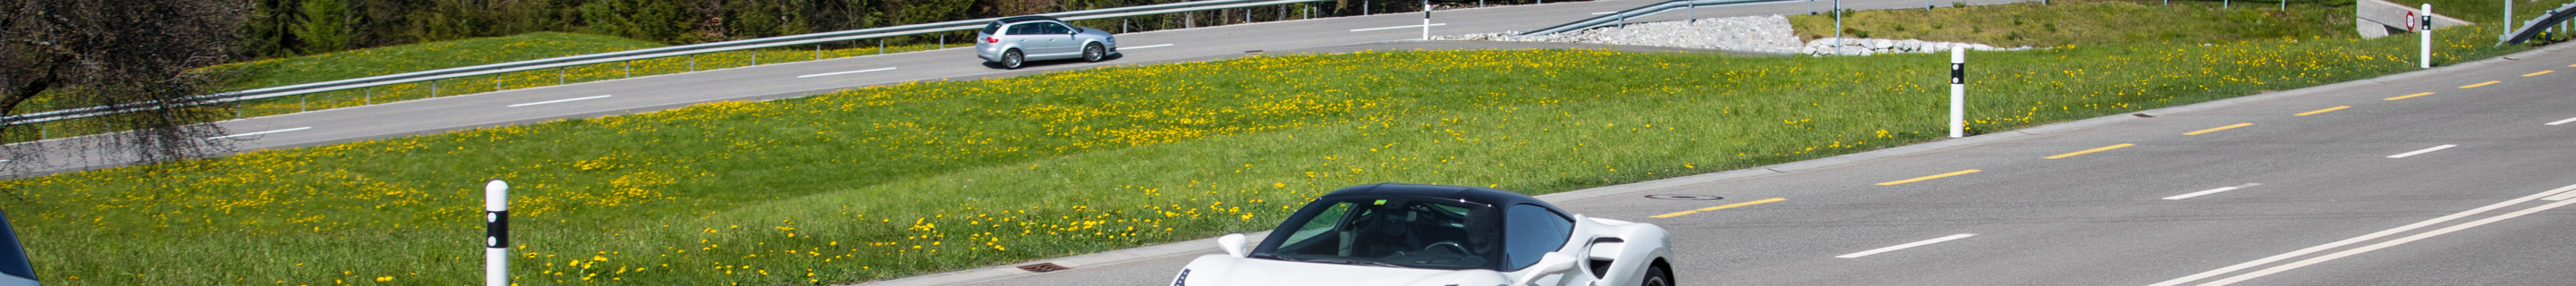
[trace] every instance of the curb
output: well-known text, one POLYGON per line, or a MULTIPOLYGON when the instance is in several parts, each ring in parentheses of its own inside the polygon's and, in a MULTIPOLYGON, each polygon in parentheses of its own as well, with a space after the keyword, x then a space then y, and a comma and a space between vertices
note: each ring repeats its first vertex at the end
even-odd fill
MULTIPOLYGON (((1534 197, 1552 203, 1558 203, 1652 190, 1753 178, 1769 175, 1828 168, 1861 162, 1961 148, 2039 135, 2079 130, 2139 119, 2134 114, 2169 114, 2211 109, 2282 98, 2300 96, 2356 86, 2392 82, 2478 66, 2499 64, 2543 53, 2554 52, 2567 47, 2549 46, 2486 59, 2365 79, 2204 102, 2044 125, 1950 139, 1919 143, 1870 151, 1795 162, 1540 195, 1534 197)), ((1040 261, 1073 268, 1115 264, 1175 256, 1217 252, 1215 237, 1194 240, 974 269, 856 284, 851 285, 953 285, 1043 274, 1019 270, 1017 266, 1040 261)), ((1258 244, 1270 231, 1247 233, 1249 245, 1258 244)))

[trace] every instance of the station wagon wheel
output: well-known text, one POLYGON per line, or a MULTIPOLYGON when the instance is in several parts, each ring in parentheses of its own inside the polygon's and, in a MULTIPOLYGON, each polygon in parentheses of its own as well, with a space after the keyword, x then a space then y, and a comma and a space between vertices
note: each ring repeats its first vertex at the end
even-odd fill
POLYGON ((1084 48, 1082 56, 1084 61, 1089 62, 1097 62, 1103 60, 1105 57, 1105 50, 1099 43, 1090 43, 1084 48))
POLYGON ((1016 49, 1005 51, 1002 57, 1001 64, 1005 69, 1017 69, 1023 66, 1025 60, 1022 52, 1016 49))

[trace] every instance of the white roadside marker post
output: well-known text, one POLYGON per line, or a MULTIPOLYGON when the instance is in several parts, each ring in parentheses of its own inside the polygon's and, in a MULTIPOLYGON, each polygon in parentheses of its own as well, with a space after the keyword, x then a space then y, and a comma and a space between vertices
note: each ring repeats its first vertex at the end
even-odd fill
POLYGON ((2420 21, 2422 26, 2421 37, 2421 60, 2418 68, 2428 69, 2431 67, 2432 53, 2433 46, 2431 42, 2433 38, 2431 34, 2434 29, 2432 25, 2432 10, 2430 3, 2424 3, 2421 8, 2422 12, 2421 19, 2414 19, 2420 21))
POLYGON ((1431 15, 1432 7, 1427 0, 1424 0, 1424 14, 1422 30, 1423 31, 1422 40, 1427 41, 1430 39, 1431 15))
POLYGON ((485 193, 486 201, 484 208, 486 212, 487 239, 486 254, 486 286, 509 286, 507 255, 508 250, 507 231, 507 184, 503 181, 495 179, 488 182, 485 193))
POLYGON ((1963 136, 1964 105, 1964 47, 1954 46, 1951 64, 1951 79, 1949 134, 1950 138, 1959 138, 1963 136))

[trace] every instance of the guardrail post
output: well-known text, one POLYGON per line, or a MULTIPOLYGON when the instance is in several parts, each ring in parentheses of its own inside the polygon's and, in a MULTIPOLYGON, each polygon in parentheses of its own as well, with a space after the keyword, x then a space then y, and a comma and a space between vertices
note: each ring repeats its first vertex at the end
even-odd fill
POLYGON ((372 87, 363 89, 362 102, 371 101, 372 93, 372 87))
POLYGON ((820 44, 815 44, 814 56, 815 56, 814 60, 818 61, 822 59, 821 48, 820 44))
MULTIPOLYGON (((430 97, 438 97, 438 82, 435 80, 430 80, 430 97)), ((364 102, 364 104, 371 104, 371 98, 368 102, 364 102)))
POLYGON ((691 54, 689 58, 689 70, 692 72, 696 71, 697 61, 696 62, 697 56, 696 54, 691 54))
POLYGON ((503 85, 501 81, 500 74, 493 74, 492 79, 493 84, 495 87, 495 91, 503 90, 504 89, 503 85))
POLYGON ((877 49, 878 54, 881 55, 885 54, 885 47, 886 43, 884 39, 879 37, 880 41, 880 45, 879 49, 877 49))
POLYGON ((558 85, 564 85, 568 76, 568 67, 558 67, 559 74, 558 81, 558 85))
POLYGON ((508 265, 507 204, 507 185, 504 181, 495 179, 488 182, 485 195, 486 201, 484 207, 486 211, 487 240, 486 251, 486 277, 485 281, 487 286, 510 286, 507 265, 508 265))
POLYGON ((309 106, 309 94, 299 94, 299 112, 304 112, 308 110, 309 106))
POLYGON ((755 66, 759 65, 759 57, 760 55, 756 49, 752 50, 747 50, 751 55, 751 62, 749 66, 755 66))
POLYGON ((631 60, 627 61, 621 61, 621 67, 624 73, 623 77, 628 78, 632 78, 631 65, 631 60))
POLYGON ((1194 18, 1195 12, 1183 12, 1184 16, 1183 23, 1184 21, 1184 29, 1194 28, 1194 18))

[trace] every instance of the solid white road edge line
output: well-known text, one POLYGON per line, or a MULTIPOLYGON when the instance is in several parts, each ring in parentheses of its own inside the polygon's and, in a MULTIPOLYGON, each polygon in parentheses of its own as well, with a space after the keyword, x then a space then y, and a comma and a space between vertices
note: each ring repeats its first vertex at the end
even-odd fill
POLYGON ((2259 186, 2259 183, 2249 183, 2243 185, 2224 187, 2207 190, 2185 194, 2162 198, 2165 200, 2179 200, 2199 196, 2240 189, 2248 187, 2259 186))
POLYGON ((1157 45, 1152 45, 1132 47, 1126 47, 1118 48, 1121 50, 1146 49, 1148 48, 1167 47, 1175 45, 1173 44, 1159 44, 1157 45))
MULTIPOLYGON (((1358 29, 1348 30, 1351 32, 1356 32, 1380 30, 1412 28, 1418 28, 1425 27, 1426 25, 1408 25, 1404 26, 1384 27, 1358 29)), ((1427 26, 1444 26, 1447 23, 1434 23, 1427 26)))
POLYGON ((2576 122, 2576 118, 2569 118, 2567 119, 2552 122, 2544 124, 2554 126, 2563 124, 2571 122, 2576 122))
POLYGON ((284 129, 267 131, 256 132, 230 135, 204 138, 206 140, 220 139, 245 136, 250 136, 284 132, 297 131, 311 129, 311 127, 301 127, 284 129))
POLYGON ((505 107, 517 107, 565 102, 584 100, 604 98, 611 97, 611 95, 600 95, 602 96, 597 96, 578 98, 557 100, 540 102, 516 104, 507 106, 505 107))
POLYGON ((1835 258, 1855 258, 1887 252, 1938 243, 1970 237, 1977 234, 1969 233, 1967 234, 1959 234, 1904 244, 1837 256, 1835 258))
POLYGON ((826 76, 848 74, 882 71, 893 70, 898 69, 894 67, 886 67, 888 68, 871 69, 867 70, 851 71, 829 73, 806 75, 799 76, 796 78, 804 78, 826 76))
POLYGON ((2259 259, 2153 284, 2148 286, 2172 286, 2274 262, 2387 236, 2473 215, 2504 207, 2550 196, 2576 189, 2576 185, 2571 185, 2469 210, 2352 238, 2259 259))
POLYGON ((2402 158, 2445 149, 2458 146, 2454 144, 2447 144, 2420 150, 2409 152, 2388 156, 2385 158, 2402 158))
POLYGON ((2576 192, 2569 192, 2572 191, 2576 191, 2576 185, 2571 185, 2552 190, 2551 192, 2558 192, 2559 194, 2543 198, 2543 200, 2559 201, 2566 200, 2573 198, 2576 198, 2576 192))
POLYGON ((2207 286, 2226 285, 2327 261, 2445 234, 2542 211, 2576 203, 2576 201, 2559 201, 2557 202, 2452 226, 2378 243, 2294 262, 2207 283, 2200 285, 2207 286))

